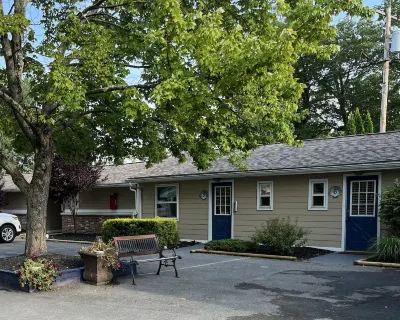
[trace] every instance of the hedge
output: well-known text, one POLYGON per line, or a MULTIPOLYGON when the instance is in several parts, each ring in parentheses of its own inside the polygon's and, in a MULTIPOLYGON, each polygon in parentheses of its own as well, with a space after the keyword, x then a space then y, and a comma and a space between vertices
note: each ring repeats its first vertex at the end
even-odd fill
POLYGON ((102 238, 106 243, 112 240, 114 237, 121 236, 143 235, 150 234, 156 234, 158 238, 160 245, 165 246, 177 245, 179 242, 178 228, 177 221, 172 219, 163 219, 159 218, 147 219, 125 218, 108 219, 103 223, 101 233, 102 238))
POLYGON ((230 252, 255 252, 256 250, 256 244, 250 241, 238 239, 225 239, 223 240, 216 240, 210 241, 205 244, 204 249, 209 250, 225 251, 230 252))

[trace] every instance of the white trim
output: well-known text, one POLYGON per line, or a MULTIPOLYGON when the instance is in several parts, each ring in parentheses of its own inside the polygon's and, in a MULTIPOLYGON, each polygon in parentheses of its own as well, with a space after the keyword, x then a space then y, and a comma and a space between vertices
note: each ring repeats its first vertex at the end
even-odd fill
MULTIPOLYGON (((343 186, 342 191, 343 189, 342 210, 342 235, 341 242, 342 240, 341 247, 342 251, 345 251, 346 237, 346 213, 347 191, 347 177, 358 176, 352 172, 348 174, 343 174, 343 186)), ((368 176, 378 176, 378 196, 377 227, 377 237, 379 240, 381 232, 380 227, 381 227, 379 210, 380 206, 381 197, 380 196, 382 193, 382 172, 366 172, 362 175, 358 175, 359 177, 368 176)))
POLYGON ((208 206, 208 241, 212 241, 212 199, 213 195, 212 190, 212 185, 213 181, 209 181, 209 189, 208 193, 209 197, 208 196, 209 201, 208 206))
POLYGON ((176 188, 176 194, 177 198, 176 201, 165 202, 163 201, 161 202, 166 203, 176 203, 177 205, 177 216, 175 217, 161 217, 159 218, 174 219, 178 221, 179 221, 179 204, 180 196, 179 183, 172 183, 168 184, 156 184, 155 187, 155 208, 154 217, 158 217, 157 214, 158 195, 157 190, 158 187, 164 187, 175 186, 176 188))
POLYGON ((143 189, 139 188, 137 189, 136 190, 136 195, 135 204, 137 215, 138 218, 142 218, 142 190, 143 189))
POLYGON ((294 175, 299 174, 308 174, 317 173, 324 174, 328 173, 359 172, 367 171, 376 172, 376 170, 391 170, 400 168, 400 161, 390 161, 392 162, 359 164, 343 165, 327 166, 323 166, 308 168, 295 168, 281 169, 237 171, 233 172, 214 172, 173 175, 146 177, 139 177, 125 180, 128 182, 154 182, 171 181, 194 180, 203 180, 217 177, 221 177, 223 179, 231 179, 239 177, 266 176, 294 175))
POLYGON ((7 210, 0 210, 0 213, 18 214, 22 214, 26 215, 27 214, 27 210, 25 209, 15 209, 9 210, 5 209, 7 210))
POLYGON ((273 209, 274 186, 273 181, 257 181, 257 198, 256 196, 257 204, 257 211, 272 211, 273 209), (270 206, 266 207, 264 206, 260 206, 260 200, 261 196, 260 191, 261 190, 260 187, 261 184, 269 184, 270 186, 270 206))
MULTIPOLYGON (((98 216, 105 215, 115 216, 122 215, 133 216, 135 209, 119 209, 115 210, 107 209, 81 209, 77 212, 77 216, 84 216, 89 215, 93 216, 100 215, 98 216)), ((71 211, 68 209, 63 212, 61 212, 61 215, 71 215, 71 211)))
MULTIPOLYGON (((358 181, 351 181, 350 192, 350 204, 349 202, 350 210, 350 217, 356 217, 369 218, 367 217, 375 218, 377 214, 377 207, 376 196, 378 191, 377 184, 378 182, 375 180, 362 180, 358 181), (355 215, 352 213, 353 199, 353 193, 352 191, 354 182, 359 182, 357 183, 364 182, 373 182, 374 184, 374 190, 373 192, 369 192, 368 189, 368 185, 367 183, 366 190, 366 201, 368 201, 368 193, 371 193, 374 195, 373 211, 373 215, 369 215, 367 214, 368 210, 368 206, 367 202, 365 203, 366 207, 366 214, 364 215, 360 215, 360 214, 355 215)), ((360 193, 361 193, 360 189, 361 189, 359 184, 358 199, 358 205, 357 203, 358 208, 358 212, 359 214, 360 199, 360 193)))
POLYGON ((208 194, 212 196, 209 196, 208 215, 208 241, 212 241, 212 219, 213 215, 212 213, 213 209, 212 205, 213 197, 212 187, 213 183, 217 184, 218 183, 230 182, 232 185, 232 197, 231 202, 232 200, 231 206, 232 210, 231 219, 231 237, 233 240, 234 236, 234 224, 235 226, 234 219, 235 213, 233 209, 234 205, 235 198, 234 189, 235 191, 234 184, 234 179, 229 179, 225 180, 222 180, 217 182, 212 180, 209 181, 209 190, 208 194))
MULTIPOLYGON (((224 202, 226 202, 226 189, 229 188, 230 188, 230 199, 232 196, 232 186, 216 186, 214 189, 214 193, 213 195, 215 200, 217 196, 216 192, 217 188, 225 188, 225 198, 224 202)), ((230 207, 230 211, 227 215, 226 210, 223 215, 222 213, 218 214, 218 216, 232 216, 233 210, 232 203, 231 203, 230 207)), ((215 212, 216 212, 217 205, 215 201, 214 205, 214 215, 217 215, 215 212)), ((226 204, 224 204, 225 208, 226 209, 226 204)))
POLYGON ((311 211, 324 211, 328 210, 328 179, 309 179, 309 184, 308 205, 308 210, 311 211), (313 184, 316 183, 323 183, 324 185, 324 193, 322 194, 317 194, 317 196, 319 196, 323 195, 324 197, 324 205, 322 206, 314 206, 312 205, 313 201, 313 195, 314 197, 313 190, 313 184))

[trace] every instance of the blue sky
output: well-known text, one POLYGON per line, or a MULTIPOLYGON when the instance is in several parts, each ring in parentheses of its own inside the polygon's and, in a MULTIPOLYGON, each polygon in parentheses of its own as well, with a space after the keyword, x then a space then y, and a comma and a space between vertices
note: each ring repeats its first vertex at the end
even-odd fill
POLYGON ((375 6, 383 3, 383 0, 364 0, 364 5, 369 6, 375 6))

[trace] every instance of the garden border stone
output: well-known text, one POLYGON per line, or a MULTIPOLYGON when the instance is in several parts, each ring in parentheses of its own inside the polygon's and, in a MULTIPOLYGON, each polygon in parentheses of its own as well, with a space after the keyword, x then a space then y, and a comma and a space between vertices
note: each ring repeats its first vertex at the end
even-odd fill
POLYGON ((237 256, 252 257, 269 259, 282 260, 292 261, 296 261, 298 260, 296 257, 292 256, 269 255, 265 254, 247 253, 235 252, 223 251, 209 250, 201 249, 197 249, 195 250, 191 250, 190 253, 200 253, 213 254, 228 255, 237 256))
POLYGON ((381 262, 369 261, 366 259, 361 259, 359 260, 355 260, 353 263, 354 265, 365 266, 381 267, 396 268, 400 268, 400 263, 393 263, 381 262))

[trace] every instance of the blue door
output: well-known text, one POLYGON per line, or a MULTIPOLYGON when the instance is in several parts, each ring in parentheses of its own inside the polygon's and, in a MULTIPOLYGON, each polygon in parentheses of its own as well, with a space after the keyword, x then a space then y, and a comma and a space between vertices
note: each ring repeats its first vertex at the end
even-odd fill
POLYGON ((363 251, 367 249, 371 240, 377 237, 378 196, 377 198, 378 182, 378 176, 356 176, 347 178, 347 193, 346 216, 346 250, 359 251, 363 251))
POLYGON ((232 183, 228 182, 223 183, 217 183, 213 184, 212 189, 213 194, 212 199, 212 240, 231 239, 232 215, 232 183))

